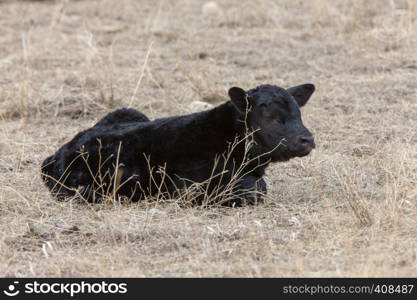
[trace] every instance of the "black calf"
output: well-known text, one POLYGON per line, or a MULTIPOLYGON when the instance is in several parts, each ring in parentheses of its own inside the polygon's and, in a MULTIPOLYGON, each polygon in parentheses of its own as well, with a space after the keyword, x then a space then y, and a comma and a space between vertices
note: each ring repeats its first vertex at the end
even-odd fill
MULTIPOLYGON (((306 84, 287 89, 271 85, 263 85, 246 92, 240 88, 235 87, 228 90, 231 100, 210 110, 193 114, 160 119, 150 121, 144 114, 132 109, 120 109, 109 114, 91 128, 76 135, 71 141, 64 145, 52 156, 47 158, 42 165, 42 177, 53 194, 60 199, 80 194, 89 201, 100 201, 102 196, 110 194, 127 197, 133 201, 137 201, 147 196, 164 193, 172 197, 180 190, 194 182, 201 183, 206 195, 215 195, 225 190, 229 191, 226 201, 228 205, 239 205, 259 202, 266 191, 266 184, 262 177, 267 166, 271 162, 284 161, 309 154, 315 145, 313 136, 303 125, 299 108, 306 103, 314 91, 313 84, 306 84)), ((196 201, 201 203, 204 197, 200 196, 196 201)))

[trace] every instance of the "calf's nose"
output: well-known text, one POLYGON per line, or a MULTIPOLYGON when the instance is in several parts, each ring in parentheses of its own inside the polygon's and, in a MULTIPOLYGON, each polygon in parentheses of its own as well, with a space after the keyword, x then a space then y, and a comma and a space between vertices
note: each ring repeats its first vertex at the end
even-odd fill
POLYGON ((310 135, 308 136, 298 136, 298 141, 303 147, 308 148, 308 147, 315 148, 315 145, 314 136, 310 135))

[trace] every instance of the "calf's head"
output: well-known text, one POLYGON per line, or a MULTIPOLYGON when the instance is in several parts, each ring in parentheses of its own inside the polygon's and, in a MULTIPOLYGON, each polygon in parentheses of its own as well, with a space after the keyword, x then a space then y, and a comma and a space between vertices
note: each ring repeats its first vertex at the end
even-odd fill
POLYGON ((300 108, 306 104, 315 89, 314 85, 310 84, 305 84, 286 89, 271 85, 262 85, 247 92, 240 88, 234 87, 229 90, 229 94, 232 103, 237 111, 239 116, 242 120, 246 120, 246 124, 249 129, 254 130, 254 135, 255 143, 260 146, 266 151, 272 151, 270 156, 272 161, 284 161, 294 157, 301 157, 309 154, 315 146, 314 138, 310 131, 302 123, 300 108))

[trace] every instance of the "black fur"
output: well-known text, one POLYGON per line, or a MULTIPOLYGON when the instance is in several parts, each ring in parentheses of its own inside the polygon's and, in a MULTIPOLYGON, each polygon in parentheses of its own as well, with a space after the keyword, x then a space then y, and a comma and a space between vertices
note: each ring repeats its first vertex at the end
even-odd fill
MULTIPOLYGON (((42 165, 42 177, 51 192, 59 199, 73 196, 79 193, 89 201, 100 201, 103 194, 112 193, 137 201, 162 191, 171 197, 178 191, 194 182, 205 182, 204 188, 207 194, 219 192, 229 184, 237 169, 246 161, 238 183, 233 188, 233 196, 228 198, 227 205, 240 205, 262 201, 262 194, 266 193, 266 184, 262 177, 269 162, 284 161, 293 157, 307 155, 315 145, 311 134, 302 123, 299 108, 307 102, 314 90, 314 85, 307 84, 285 90, 276 86, 264 85, 246 92, 236 87, 229 90, 231 100, 210 110, 183 116, 177 116, 150 121, 144 114, 132 109, 121 109, 110 113, 91 128, 79 133, 69 142, 61 147, 54 155, 47 158, 42 165), (245 144, 244 139, 252 131, 252 144, 245 161, 245 144), (227 160, 225 155, 236 140, 242 140, 234 147, 227 160), (116 181, 119 185, 116 191, 112 190, 116 181)), ((200 203, 204 200, 202 196, 195 200, 200 203)))

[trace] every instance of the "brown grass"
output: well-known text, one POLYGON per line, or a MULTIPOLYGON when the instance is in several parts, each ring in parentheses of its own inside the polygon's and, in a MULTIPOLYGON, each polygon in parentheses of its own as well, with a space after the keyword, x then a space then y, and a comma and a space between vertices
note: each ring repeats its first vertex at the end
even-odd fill
POLYGON ((417 6, 413 0, 301 1, 219 1, 220 10, 202 14, 203 1, 176 1, 92 0, 88 1, 1 1, 0 7, 0 276, 244 276, 417 276, 417 55, 417 6), (106 113, 116 108, 131 105, 153 118, 191 112, 193 100, 215 105, 225 100, 227 89, 234 85, 250 88, 262 83, 290 86, 306 82, 315 82, 318 91, 303 110, 304 122, 316 134, 317 148, 309 157, 275 165, 268 169, 269 199, 266 204, 238 209, 185 207, 175 201, 132 204, 111 203, 87 206, 70 202, 55 202, 41 182, 39 167, 42 160, 79 131, 90 126, 106 113))

